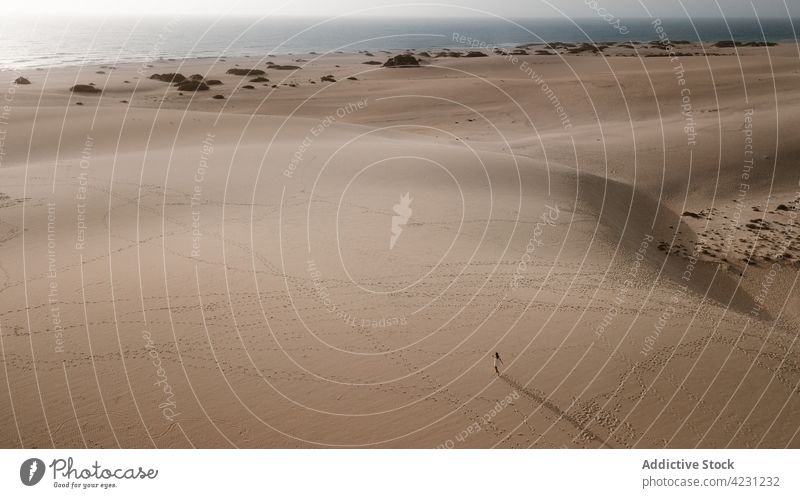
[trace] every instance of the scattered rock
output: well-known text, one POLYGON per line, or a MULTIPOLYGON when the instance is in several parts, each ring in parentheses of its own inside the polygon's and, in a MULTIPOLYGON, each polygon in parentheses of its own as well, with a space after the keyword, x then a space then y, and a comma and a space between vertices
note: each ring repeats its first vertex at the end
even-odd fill
POLYGON ((201 81, 192 80, 188 80, 183 82, 176 85, 179 91, 204 91, 209 89, 209 86, 205 83, 201 81))
POLYGON ((688 211, 684 211, 682 214, 682 216, 687 217, 691 217, 697 219, 703 218, 702 217, 700 214, 688 211))
POLYGON ((268 64, 267 65, 270 69, 279 70, 297 70, 301 69, 301 67, 293 65, 279 65, 275 64, 270 61, 266 63, 268 64))
POLYGON ((95 86, 82 84, 78 84, 70 87, 70 91, 77 93, 101 93, 101 90, 94 87, 95 86))
POLYGON ((741 42, 729 40, 722 40, 712 44, 712 47, 721 48, 746 47, 770 47, 777 46, 777 43, 773 42, 756 41, 746 42, 741 42))
POLYGON ((205 78, 200 74, 194 74, 189 77, 190 80, 201 81, 205 78))
POLYGON ((467 53, 467 54, 463 56, 469 58, 480 57, 486 57, 489 55, 485 53, 478 51, 471 51, 467 53))
POLYGON ((321 82, 336 82, 336 81, 333 75, 324 75, 326 76, 322 76, 320 79, 321 82))
POLYGON ((267 82, 270 80, 262 76, 258 76, 258 77, 251 79, 250 82, 258 83, 267 82))
POLYGON ((382 65, 382 63, 378 61, 370 60, 371 61, 362 62, 362 64, 369 65, 382 65))
POLYGON ((211 97, 214 99, 224 99, 226 98, 222 95, 218 94, 211 97))
POLYGON ((252 85, 245 85, 240 88, 244 89, 254 89, 256 88, 252 85))
POLYGON ((348 80, 357 81, 358 79, 358 78, 354 76, 351 76, 347 78, 348 80))
POLYGON ((222 85, 222 82, 219 80, 207 80, 206 79, 205 84, 209 86, 222 85))
POLYGON ((265 71, 258 69, 246 69, 232 68, 228 70, 225 73, 240 76, 257 76, 266 74, 265 71))
POLYGON ((27 85, 32 83, 27 79, 27 78, 20 76, 14 82, 19 85, 27 85))
POLYGON ((76 102, 75 105, 81 106, 85 105, 81 102, 76 102))
POLYGON ((166 73, 162 74, 153 74, 148 78, 151 79, 156 80, 164 82, 175 83, 186 81, 186 77, 179 73, 166 73))
POLYGON ((788 206, 784 204, 779 204, 776 208, 777 211, 788 211, 790 210, 788 206))
POLYGON ((419 60, 411 54, 401 54, 394 57, 388 59, 383 65, 383 67, 419 67, 419 60))

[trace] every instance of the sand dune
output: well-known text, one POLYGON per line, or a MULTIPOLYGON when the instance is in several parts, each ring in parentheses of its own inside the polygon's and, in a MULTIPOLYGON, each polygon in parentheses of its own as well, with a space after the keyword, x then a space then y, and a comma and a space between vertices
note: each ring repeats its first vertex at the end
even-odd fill
POLYGON ((540 56, 431 59, 421 68, 390 69, 364 65, 361 55, 330 54, 293 71, 266 70, 270 83, 249 83, 249 79, 226 74, 227 68, 266 67, 256 58, 153 63, 153 67, 69 68, 27 73, 32 85, 14 88, 0 171, 0 334, 3 358, 0 445, 7 447, 318 447, 798 447, 797 273, 800 257, 794 214, 800 197, 796 164, 797 50, 788 46, 742 49, 737 56, 682 58, 697 138, 691 147, 682 93, 669 58, 540 56), (223 80, 208 91, 178 95, 177 90, 146 75, 177 71, 223 80), (98 95, 70 94, 70 85, 93 82, 104 91, 98 95), (491 357, 498 350, 504 359, 504 376, 495 377, 491 357), (566 112, 523 67, 533 68, 566 112), (751 122, 753 154, 745 153, 747 124, 751 122), (745 182, 741 175, 747 158, 755 160, 745 182), (331 73, 336 83, 319 82, 331 73))

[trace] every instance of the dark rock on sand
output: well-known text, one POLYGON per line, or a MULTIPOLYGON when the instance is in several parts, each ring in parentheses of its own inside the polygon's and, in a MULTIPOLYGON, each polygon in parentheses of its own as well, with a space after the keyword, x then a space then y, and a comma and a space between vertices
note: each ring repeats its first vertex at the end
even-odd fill
POLYGON ((746 47, 772 47, 777 45, 777 43, 773 42, 756 41, 746 42, 741 42, 729 40, 722 40, 713 44, 712 47, 721 48, 746 47))
POLYGON ((419 60, 411 54, 401 54, 394 57, 388 59, 383 65, 383 67, 415 67, 419 66, 419 60))
POLYGON ((254 89, 256 88, 252 85, 245 85, 240 88, 247 89, 254 89))
POLYGON ((163 74, 153 74, 148 78, 155 80, 172 83, 172 82, 177 83, 181 82, 186 81, 186 77, 179 73, 165 73, 163 74))
POLYGON ((77 93, 101 93, 101 90, 94 87, 94 86, 82 84, 78 84, 70 87, 70 91, 77 93))
POLYGON ((322 76, 320 79, 321 82, 336 82, 336 81, 333 75, 324 75, 326 76, 322 76))
POLYGON ((258 83, 267 82, 269 81, 269 79, 262 76, 258 76, 258 77, 251 79, 250 82, 258 83))
POLYGON ((471 51, 467 53, 464 57, 472 58, 477 57, 485 57, 489 56, 485 53, 478 51, 471 51))
POLYGON ((224 99, 226 98, 222 95, 218 94, 211 97, 214 99, 224 99))
POLYGON ((27 79, 27 78, 20 76, 14 82, 19 85, 27 85, 32 83, 27 79))
POLYGON ((357 81, 358 79, 358 78, 354 76, 351 76, 347 78, 348 80, 357 81))
POLYGON ((275 64, 270 61, 271 62, 267 62, 267 66, 271 69, 278 70, 297 70, 301 69, 301 67, 293 65, 281 65, 275 64))
POLYGON ((190 80, 199 81, 201 81, 205 78, 200 74, 194 74, 189 77, 190 80))
POLYGON ((225 73, 240 76, 258 76, 266 74, 265 71, 258 69, 246 69, 232 68, 228 70, 225 73))
POLYGON ((176 85, 179 91, 204 91, 209 89, 209 86, 205 83, 201 81, 189 80, 183 82, 176 85))
POLYGON ((382 65, 382 63, 378 61, 371 60, 369 61, 364 62, 361 64, 370 65, 382 65))
POLYGON ((222 85, 222 82, 219 80, 206 80, 205 83, 209 86, 222 85))
POLYGON ((700 214, 689 211, 684 211, 681 216, 688 217, 699 219, 703 217, 700 214))

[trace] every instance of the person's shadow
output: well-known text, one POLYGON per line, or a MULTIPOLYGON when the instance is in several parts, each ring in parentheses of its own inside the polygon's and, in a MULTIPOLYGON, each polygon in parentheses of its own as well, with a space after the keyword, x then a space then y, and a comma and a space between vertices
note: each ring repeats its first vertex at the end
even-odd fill
POLYGON ((500 374, 499 378, 521 393, 540 404, 558 416, 559 420, 563 419, 580 431, 580 434, 584 434, 590 438, 597 441, 607 448, 614 448, 607 441, 598 435, 587 429, 576 419, 543 396, 528 388, 524 387, 518 382, 510 377, 506 374, 500 374))

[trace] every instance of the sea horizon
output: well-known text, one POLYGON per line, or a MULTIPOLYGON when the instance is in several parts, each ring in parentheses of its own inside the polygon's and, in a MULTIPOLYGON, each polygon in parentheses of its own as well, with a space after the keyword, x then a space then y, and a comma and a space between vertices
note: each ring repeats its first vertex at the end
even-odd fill
POLYGON ((465 49, 487 47, 512 47, 523 44, 551 42, 646 42, 659 38, 652 21, 658 19, 669 39, 708 43, 722 40, 783 42, 795 40, 795 19, 698 18, 690 20, 677 18, 629 19, 610 22, 599 17, 574 19, 540 18, 489 19, 469 16, 453 17, 384 17, 368 15, 332 18, 293 16, 250 17, 158 16, 40 16, 20 15, 0 20, 0 70, 15 70, 101 64, 135 63, 154 60, 229 57, 263 57, 269 54, 281 55, 335 52, 355 53, 359 51, 449 49, 465 49))

